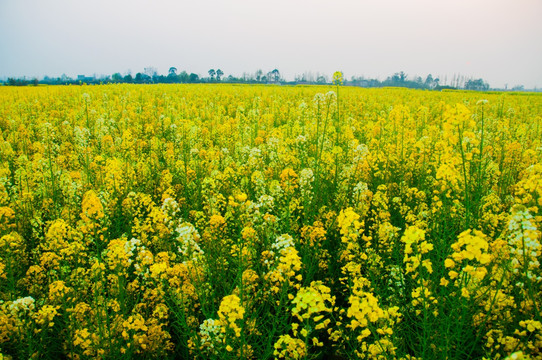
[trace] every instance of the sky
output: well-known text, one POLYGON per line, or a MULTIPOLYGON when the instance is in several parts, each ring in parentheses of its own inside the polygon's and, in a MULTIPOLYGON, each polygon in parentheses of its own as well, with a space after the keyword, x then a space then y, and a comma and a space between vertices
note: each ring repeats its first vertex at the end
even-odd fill
POLYGON ((154 67, 163 75, 172 67, 206 76, 209 69, 222 69, 225 74, 237 76, 261 69, 265 72, 277 68, 288 81, 305 72, 325 74, 330 77, 334 71, 341 70, 349 80, 353 75, 382 79, 402 70, 410 77, 431 74, 449 82, 455 74, 484 79, 493 87, 523 85, 527 88, 542 87, 542 0, 261 0, 121 0, 0 0, 0 77, 28 77, 93 75, 143 72, 144 67, 154 67))

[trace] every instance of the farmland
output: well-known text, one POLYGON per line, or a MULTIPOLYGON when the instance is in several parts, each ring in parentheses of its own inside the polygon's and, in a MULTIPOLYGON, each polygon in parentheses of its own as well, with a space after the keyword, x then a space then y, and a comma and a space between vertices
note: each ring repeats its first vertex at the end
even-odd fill
POLYGON ((507 357, 542 359, 542 272, 540 268, 542 212, 542 96, 533 94, 421 91, 389 88, 365 89, 340 86, 156 85, 0 87, 0 357, 18 359, 242 358, 335 359, 503 359, 507 357))

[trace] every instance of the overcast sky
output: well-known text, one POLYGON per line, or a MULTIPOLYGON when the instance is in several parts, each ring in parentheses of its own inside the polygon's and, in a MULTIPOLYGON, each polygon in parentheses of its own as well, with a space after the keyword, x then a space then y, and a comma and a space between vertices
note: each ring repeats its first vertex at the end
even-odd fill
POLYGON ((262 69, 266 72, 277 68, 286 79, 293 79, 295 75, 308 71, 330 75, 337 70, 342 70, 347 78, 356 75, 383 79, 398 71, 425 77, 429 73, 450 80, 454 73, 485 79, 493 87, 524 85, 528 88, 542 87, 542 0, 253 0, 128 0, 0 0, 0 77, 15 76, 59 76, 64 73, 70 76, 138 72, 149 66, 156 67, 159 73, 167 73, 170 66, 205 76, 210 68, 222 69, 226 75, 240 75, 262 69))

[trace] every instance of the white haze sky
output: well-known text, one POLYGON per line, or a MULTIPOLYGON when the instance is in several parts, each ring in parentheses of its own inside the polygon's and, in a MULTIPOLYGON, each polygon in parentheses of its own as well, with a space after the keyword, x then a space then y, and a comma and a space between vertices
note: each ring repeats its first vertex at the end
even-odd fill
POLYGON ((222 69, 226 75, 238 76, 261 69, 265 72, 277 68, 286 79, 293 80, 294 76, 308 71, 329 75, 341 69, 349 80, 354 75, 384 79, 395 72, 404 71, 408 76, 433 74, 449 81, 455 73, 485 79, 493 88, 523 84, 527 88, 542 87, 542 0, 251 0, 194 0, 190 1, 148 0, 117 1, 113 0, 0 0, 0 77, 17 76, 36 77, 85 74, 137 73, 150 66, 157 68, 159 73, 166 74, 170 66, 205 76, 210 68, 222 69))

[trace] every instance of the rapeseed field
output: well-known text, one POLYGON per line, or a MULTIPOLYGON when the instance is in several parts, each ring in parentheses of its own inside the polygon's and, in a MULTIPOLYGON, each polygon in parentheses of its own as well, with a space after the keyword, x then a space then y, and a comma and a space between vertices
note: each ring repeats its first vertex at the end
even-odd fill
POLYGON ((542 359, 542 272, 540 267, 542 212, 542 96, 534 94, 418 91, 392 88, 366 89, 335 86, 286 87, 211 84, 207 85, 119 85, 16 88, 0 87, 0 359, 413 359, 542 359))

